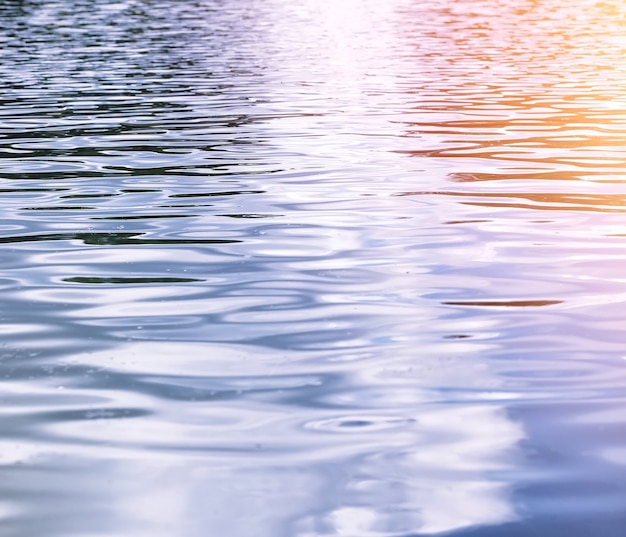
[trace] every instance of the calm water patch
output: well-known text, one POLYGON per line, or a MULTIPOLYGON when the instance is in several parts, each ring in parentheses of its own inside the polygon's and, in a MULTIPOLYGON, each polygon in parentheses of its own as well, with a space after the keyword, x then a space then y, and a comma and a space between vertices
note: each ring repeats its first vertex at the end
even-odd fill
POLYGON ((202 0, 0 0, 1 81, 0 104, 0 524, 8 537, 196 537, 221 534, 236 537, 407 537, 429 535, 484 537, 547 535, 622 537, 626 521, 626 338, 624 334, 626 165, 626 7, 620 1, 521 0, 344 0, 202 0))

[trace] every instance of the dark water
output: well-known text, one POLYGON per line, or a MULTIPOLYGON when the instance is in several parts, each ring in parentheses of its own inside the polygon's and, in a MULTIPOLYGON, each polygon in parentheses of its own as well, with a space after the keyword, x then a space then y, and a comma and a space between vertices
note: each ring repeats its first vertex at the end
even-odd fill
POLYGON ((624 537, 626 530, 626 7, 620 0, 340 0, 0 0, 0 335, 0 534, 9 537, 402 537, 446 534, 460 537, 624 537))

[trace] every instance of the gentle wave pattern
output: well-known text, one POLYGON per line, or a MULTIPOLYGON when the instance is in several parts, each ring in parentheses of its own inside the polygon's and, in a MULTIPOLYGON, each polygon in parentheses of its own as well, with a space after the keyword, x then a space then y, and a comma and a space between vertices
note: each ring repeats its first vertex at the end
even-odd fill
POLYGON ((623 537, 626 524, 626 5, 620 0, 43 0, 0 0, 0 345, 0 533, 7 537, 401 537, 436 535, 463 537, 623 537))

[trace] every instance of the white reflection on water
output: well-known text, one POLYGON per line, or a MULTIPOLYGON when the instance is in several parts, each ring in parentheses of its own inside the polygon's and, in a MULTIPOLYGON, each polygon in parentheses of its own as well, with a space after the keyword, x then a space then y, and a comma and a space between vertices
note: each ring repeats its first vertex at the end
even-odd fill
MULTIPOLYGON (((107 529, 124 528, 126 534, 137 536, 205 535, 206 530, 236 537, 289 535, 308 536, 348 535, 354 537, 441 533, 470 526, 500 523, 516 519, 508 475, 520 456, 517 446, 524 433, 493 397, 500 384, 472 354, 477 350, 467 343, 468 356, 449 365, 448 386, 490 385, 488 390, 473 390, 472 397, 483 402, 454 401, 439 392, 447 366, 420 370, 418 375, 396 374, 390 364, 400 367, 405 360, 377 360, 361 363, 362 376, 350 375, 350 385, 333 385, 332 377, 352 370, 326 354, 285 353, 281 358, 267 349, 231 345, 130 343, 114 350, 77 355, 55 364, 57 368, 88 367, 93 373, 33 392, 31 386, 12 383, 4 416, 36 415, 36 428, 23 430, 19 440, 2 440, 3 463, 29 463, 18 488, 23 492, 53 493, 55 516, 63 520, 69 505, 61 500, 81 490, 82 498, 107 529), (134 390, 101 386, 105 375, 134 383, 134 390), (68 467, 63 477, 41 488, 43 473, 68 467), (90 374, 98 378, 99 390, 89 386, 90 374), (303 367, 303 360, 317 367, 303 367)), ((74 532, 83 524, 77 520, 69 525, 74 532)))
POLYGON ((438 441, 418 443, 407 451, 394 444, 380 446, 380 452, 362 457, 357 461, 347 461, 340 475, 349 474, 345 477, 344 487, 334 505, 318 517, 308 517, 298 523, 305 528, 297 535, 373 535, 435 534, 473 526, 507 522, 517 519, 517 514, 510 500, 510 484, 496 477, 498 472, 511 467, 511 456, 516 452, 516 445, 523 437, 520 427, 510 421, 502 410, 494 406, 466 405, 461 409, 444 407, 420 412, 417 420, 421 435, 438 441))
MULTIPOLYGON (((398 151, 406 136, 398 117, 409 123, 410 114, 395 115, 399 103, 405 106, 402 87, 407 87, 406 81, 396 77, 398 71, 418 81, 422 69, 426 80, 432 76, 401 36, 415 21, 403 18, 403 2, 300 2, 297 8, 287 3, 272 3, 276 21, 293 21, 293 9, 307 18, 305 33, 297 26, 277 24, 269 34, 270 43, 284 54, 273 73, 285 87, 284 94, 309 92, 312 98, 305 102, 307 113, 325 109, 323 117, 279 117, 268 123, 280 152, 294 157, 301 169, 332 161, 338 179, 321 183, 291 180, 298 188, 281 188, 280 197, 307 211, 316 210, 315 200, 351 200, 344 210, 338 202, 336 206, 317 216, 340 224, 356 206, 355 195, 378 196, 380 216, 397 215, 401 205, 385 198, 401 187, 390 178, 407 172, 407 164, 385 151, 372 152, 373 145, 398 151), (290 67, 283 71, 281 65, 291 66, 288 43, 297 44, 299 59, 309 70, 300 80, 290 67), (307 88, 298 87, 302 79, 307 79, 307 88), (377 27, 376 39, 371 38, 372 27, 377 27), (292 131, 298 136, 285 136, 292 131)), ((341 468, 323 486, 322 509, 309 506, 304 511, 310 514, 297 521, 298 535, 309 537, 325 535, 371 536, 442 533, 468 527, 512 521, 518 517, 510 498, 512 485, 502 476, 520 455, 518 444, 525 437, 520 425, 510 420, 504 407, 492 404, 437 405, 428 400, 433 396, 415 384, 407 391, 405 385, 388 386, 389 393, 376 397, 376 406, 406 409, 407 404, 419 410, 409 417, 415 420, 415 432, 406 438, 390 434, 389 441, 367 450, 364 445, 348 458, 333 457, 341 468)), ((479 359, 480 345, 471 342, 465 363, 456 362, 453 377, 462 376, 467 387, 475 382, 498 385, 499 381, 479 359)), ((364 247, 385 243, 387 256, 403 263, 408 256, 401 244, 394 250, 390 236, 383 238, 386 221, 381 218, 374 223, 359 222, 359 244, 364 247)), ((494 256, 483 243, 481 255, 473 243, 467 250, 467 258, 487 262, 494 256)), ((443 386, 456 382, 438 372, 429 383, 427 371, 417 384, 443 386)), ((430 161, 427 169, 451 173, 457 163, 430 161)), ((380 300, 381 306, 392 299, 402 303, 406 288, 396 294, 388 288, 380 300)), ((374 387, 380 379, 362 377, 363 386, 374 387)), ((429 316, 415 308, 407 317, 418 319, 429 316)), ((351 403, 361 405, 358 391, 351 403)), ((473 394, 489 400, 489 393, 473 394)), ((292 106, 287 97, 284 112, 292 106)), ((469 112, 464 110, 461 119, 467 120, 469 112)), ((274 99, 274 107, 280 107, 280 99, 274 99)), ((426 207, 421 210, 435 220, 426 207)), ((456 256, 462 246, 455 245, 456 256)))

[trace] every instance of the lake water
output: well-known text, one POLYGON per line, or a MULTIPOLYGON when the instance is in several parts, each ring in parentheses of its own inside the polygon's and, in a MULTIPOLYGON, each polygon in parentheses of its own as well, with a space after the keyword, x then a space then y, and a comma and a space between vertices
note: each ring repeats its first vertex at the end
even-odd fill
POLYGON ((0 0, 0 374, 0 526, 5 537, 404 537, 434 535, 461 537, 624 537, 626 523, 626 4, 618 0, 94 0, 0 0))

